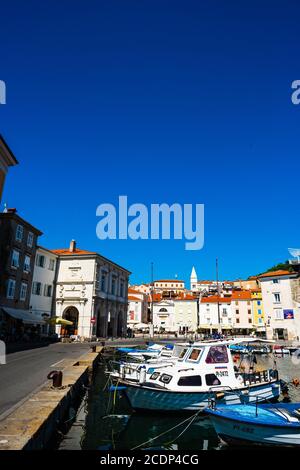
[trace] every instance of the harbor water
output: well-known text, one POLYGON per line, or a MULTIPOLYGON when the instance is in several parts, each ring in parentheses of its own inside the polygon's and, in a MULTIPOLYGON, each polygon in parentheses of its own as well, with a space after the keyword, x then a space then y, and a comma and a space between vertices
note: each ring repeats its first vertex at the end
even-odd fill
MULTIPOLYGON (((183 414, 172 415, 155 413, 136 413, 131 410, 126 398, 121 391, 117 392, 108 392, 107 377, 104 372, 105 364, 103 363, 99 368, 93 383, 77 413, 76 418, 67 433, 62 438, 58 446, 60 450, 129 450, 138 449, 175 450, 192 450, 196 451, 214 449, 224 449, 224 445, 220 442, 208 417, 200 415, 194 419, 183 414)), ((277 366, 280 378, 289 383, 289 395, 292 402, 300 402, 300 387, 295 386, 290 383, 294 377, 300 378, 300 364, 292 356, 276 357, 277 366)), ((270 356, 257 356, 257 368, 273 367, 274 359, 270 356)))

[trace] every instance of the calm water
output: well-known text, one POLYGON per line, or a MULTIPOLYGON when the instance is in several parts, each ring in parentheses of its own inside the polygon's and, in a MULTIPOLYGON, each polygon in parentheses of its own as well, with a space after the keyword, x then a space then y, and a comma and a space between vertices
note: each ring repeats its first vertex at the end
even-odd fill
MULTIPOLYGON (((100 367, 93 386, 80 409, 76 420, 67 434, 60 444, 59 449, 69 450, 74 449, 97 450, 129 450, 141 445, 141 449, 153 448, 164 450, 196 450, 221 448, 218 438, 208 418, 200 417, 187 428, 189 421, 181 422, 187 419, 187 415, 166 415, 133 413, 121 391, 116 394, 104 391, 107 379, 104 373, 104 367, 100 367), (155 440, 151 442, 145 442, 181 423, 180 426, 155 440)), ((300 377, 300 365, 294 364, 290 357, 277 358, 277 364, 280 378, 288 382, 294 377, 300 377)), ((293 402, 300 401, 300 387, 289 386, 289 394, 293 402)), ((257 357, 259 366, 272 366, 273 360, 268 357, 257 357)))

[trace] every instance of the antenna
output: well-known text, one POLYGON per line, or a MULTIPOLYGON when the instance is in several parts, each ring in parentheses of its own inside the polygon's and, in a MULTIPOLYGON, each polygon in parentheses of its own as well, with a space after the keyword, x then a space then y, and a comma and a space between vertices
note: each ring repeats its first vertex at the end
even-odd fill
POLYGON ((289 253, 290 253, 294 258, 295 256, 300 264, 300 248, 288 248, 289 253))

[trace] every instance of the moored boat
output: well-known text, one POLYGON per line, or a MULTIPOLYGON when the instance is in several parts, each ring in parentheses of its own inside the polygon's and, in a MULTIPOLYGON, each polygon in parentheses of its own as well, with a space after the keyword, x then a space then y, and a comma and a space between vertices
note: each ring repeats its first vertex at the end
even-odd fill
POLYGON ((242 405, 236 405, 216 406, 216 408, 206 408, 205 412, 209 414, 210 418, 215 429, 220 438, 226 442, 244 443, 283 446, 300 446, 300 403, 277 403, 279 404, 242 405))
POLYGON ((253 369, 240 371, 234 363, 229 348, 233 341, 197 342, 185 348, 180 357, 174 363, 154 366, 146 368, 146 366, 140 370, 139 380, 134 381, 127 377, 118 376, 118 382, 123 388, 132 408, 137 410, 168 411, 196 411, 206 407, 213 396, 219 403, 230 404, 251 403, 277 399, 280 394, 280 384, 277 371, 273 369, 254 371, 253 369))

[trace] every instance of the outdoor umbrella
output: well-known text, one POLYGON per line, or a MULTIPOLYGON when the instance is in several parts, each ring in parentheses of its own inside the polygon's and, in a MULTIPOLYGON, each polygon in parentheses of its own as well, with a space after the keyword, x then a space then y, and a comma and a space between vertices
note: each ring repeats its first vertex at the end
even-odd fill
POLYGON ((48 320, 47 319, 47 323, 53 324, 68 325, 73 325, 73 322, 72 322, 61 317, 53 317, 48 320))

